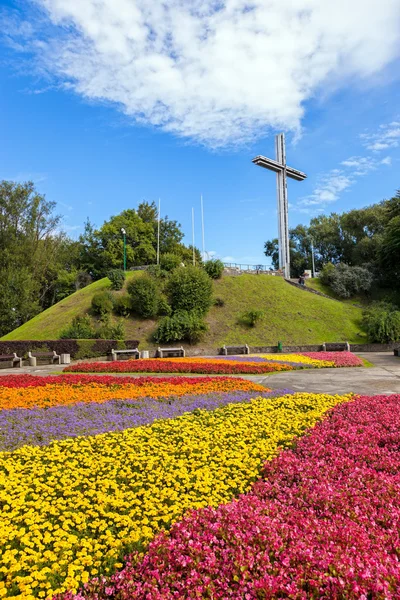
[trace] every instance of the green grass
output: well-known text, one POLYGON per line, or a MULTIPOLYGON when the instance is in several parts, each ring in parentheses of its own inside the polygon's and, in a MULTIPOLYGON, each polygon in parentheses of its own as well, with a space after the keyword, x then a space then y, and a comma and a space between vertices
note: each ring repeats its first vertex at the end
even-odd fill
MULTIPOLYGON (((361 343, 367 339, 361 328, 361 310, 347 303, 339 302, 308 293, 286 283, 282 278, 266 275, 251 275, 244 274, 239 276, 226 276, 214 282, 214 295, 224 300, 224 307, 213 306, 207 317, 209 330, 204 339, 195 349, 202 354, 215 353, 216 349, 223 345, 247 343, 252 346, 276 345, 279 340, 285 345, 309 344, 338 341, 348 341, 354 343, 361 343), (251 309, 263 310, 264 315, 257 323, 255 327, 249 327, 239 322, 242 314, 251 309)), ((2 338, 6 340, 30 339, 34 340, 57 339, 60 332, 76 315, 83 314, 89 310, 92 296, 95 292, 108 288, 109 284, 108 279, 103 279, 75 293, 2 338)), ((150 339, 156 326, 156 321, 130 318, 125 320, 125 339, 140 339, 142 348, 152 350, 155 346, 150 339)), ((140 275, 137 273, 128 273, 129 278, 140 275)))

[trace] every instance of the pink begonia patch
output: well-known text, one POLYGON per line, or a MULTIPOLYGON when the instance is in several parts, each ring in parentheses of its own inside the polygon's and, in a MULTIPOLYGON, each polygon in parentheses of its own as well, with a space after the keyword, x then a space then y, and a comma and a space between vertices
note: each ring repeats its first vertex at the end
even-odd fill
POLYGON ((63 598, 97 600, 103 598, 123 600, 224 599, 247 600, 260 599, 391 600, 400 599, 400 395, 359 397, 355 401, 339 405, 291 450, 284 451, 264 467, 264 479, 256 483, 251 492, 226 505, 193 511, 180 522, 173 525, 169 534, 161 533, 153 541, 144 557, 131 556, 124 569, 102 584, 91 582, 79 595, 67 594, 63 598))
POLYGON ((317 360, 326 361, 330 361, 334 363, 335 367, 348 367, 363 366, 362 359, 350 352, 344 351, 342 352, 302 352, 301 354, 310 358, 317 360))

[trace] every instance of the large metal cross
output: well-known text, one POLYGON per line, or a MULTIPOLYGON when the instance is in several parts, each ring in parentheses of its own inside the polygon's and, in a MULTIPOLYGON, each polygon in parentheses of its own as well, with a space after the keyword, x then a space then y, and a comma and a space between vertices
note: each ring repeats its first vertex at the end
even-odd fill
POLYGON ((254 158, 252 162, 257 165, 276 172, 277 176, 277 196, 278 218, 279 259, 279 267, 283 272, 285 278, 290 278, 290 262, 289 239, 288 208, 287 181, 287 177, 300 181, 304 180, 308 176, 304 173, 286 165, 285 135, 282 133, 275 136, 276 154, 276 160, 271 159, 260 155, 254 158))

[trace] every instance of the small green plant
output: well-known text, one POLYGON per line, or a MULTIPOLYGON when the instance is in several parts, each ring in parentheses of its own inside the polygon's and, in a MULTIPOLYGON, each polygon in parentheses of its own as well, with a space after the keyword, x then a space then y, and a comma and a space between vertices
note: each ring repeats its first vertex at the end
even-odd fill
POLYGON ((103 291, 97 293, 93 296, 91 304, 94 314, 102 316, 103 315, 111 313, 113 309, 113 302, 114 298, 110 291, 103 291))
POLYGON ((250 327, 255 327, 255 326, 260 319, 264 316, 264 312, 261 310, 256 309, 252 309, 242 314, 239 321, 250 327))
POLYGON ((170 272, 181 265, 182 261, 181 257, 175 254, 171 253, 166 253, 160 256, 160 265, 161 269, 167 272, 170 272))
POLYGON ((159 295, 158 306, 158 315, 163 316, 170 316, 172 312, 172 310, 167 298, 164 294, 159 295))
POLYGON ((169 273, 165 270, 164 270, 158 265, 150 265, 147 269, 146 273, 155 279, 161 280, 165 280, 168 277, 169 273))
POLYGON ((190 266, 186 267, 179 267, 172 272, 169 278, 167 288, 169 295, 173 312, 182 310, 188 312, 195 311, 204 315, 207 313, 212 303, 212 281, 204 270, 199 267, 190 266))
POLYGON ((115 290, 119 290, 123 288, 126 277, 125 272, 121 269, 112 269, 106 274, 109 279, 111 283, 111 289, 115 290))
POLYGON ((218 307, 223 307, 225 305, 225 301, 221 298, 220 297, 216 297, 214 300, 214 305, 218 307))
POLYGON ((206 272, 211 279, 217 279, 221 278, 224 270, 224 265, 222 261, 218 259, 211 259, 213 260, 209 260, 204 263, 204 268, 206 272))
POLYGON ((385 302, 381 302, 373 305, 363 312, 363 324, 367 332, 368 337, 371 342, 384 343, 400 341, 400 311, 394 306, 385 302))
POLYGON ((165 317, 160 323, 154 335, 154 340, 158 343, 168 343, 180 341, 187 341, 192 344, 199 342, 208 329, 207 325, 204 321, 201 315, 195 312, 179 311, 171 317, 165 317))
POLYGON ((151 318, 156 316, 158 312, 159 298, 159 289, 156 281, 150 276, 146 274, 146 275, 133 279, 128 285, 128 292, 131 298, 131 306, 133 311, 140 316, 147 318, 151 318))
POLYGON ((131 297, 127 294, 122 295, 114 296, 114 312, 118 315, 124 317, 128 317, 131 312, 131 297))
POLYGON ((96 332, 96 337, 100 339, 108 339, 123 340, 125 336, 125 332, 123 322, 124 321, 120 320, 116 323, 112 323, 110 315, 107 314, 102 317, 101 323, 96 332))
POLYGON ((96 332, 92 325, 89 315, 75 316, 70 325, 63 330, 60 335, 60 339, 92 339, 96 337, 96 332))

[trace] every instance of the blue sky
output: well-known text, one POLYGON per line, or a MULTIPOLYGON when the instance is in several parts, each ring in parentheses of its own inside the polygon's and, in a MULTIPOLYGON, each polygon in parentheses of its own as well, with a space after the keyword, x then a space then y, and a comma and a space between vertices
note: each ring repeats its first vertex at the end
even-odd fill
POLYGON ((400 60, 400 7, 397 0, 374 0, 367 16, 363 13, 361 0, 354 0, 343 21, 342 0, 325 11, 317 0, 300 0, 295 13, 289 0, 273 1, 267 13, 265 1, 226 0, 218 5, 211 0, 171 0, 168 8, 149 8, 144 0, 41 0, 33 3, 3 2, 0 74, 0 179, 34 180, 39 190, 58 203, 65 230, 73 237, 78 236, 87 217, 97 225, 125 208, 136 207, 142 199, 161 201, 162 213, 181 222, 190 244, 192 205, 196 214, 196 243, 200 245, 200 193, 204 197, 206 250, 228 261, 256 264, 269 262, 263 255, 263 242, 277 235, 275 175, 253 165, 250 159, 259 154, 274 156, 274 133, 287 131, 287 163, 309 174, 306 182, 289 182, 290 226, 307 222, 315 215, 361 207, 391 196, 400 186, 400 60))

